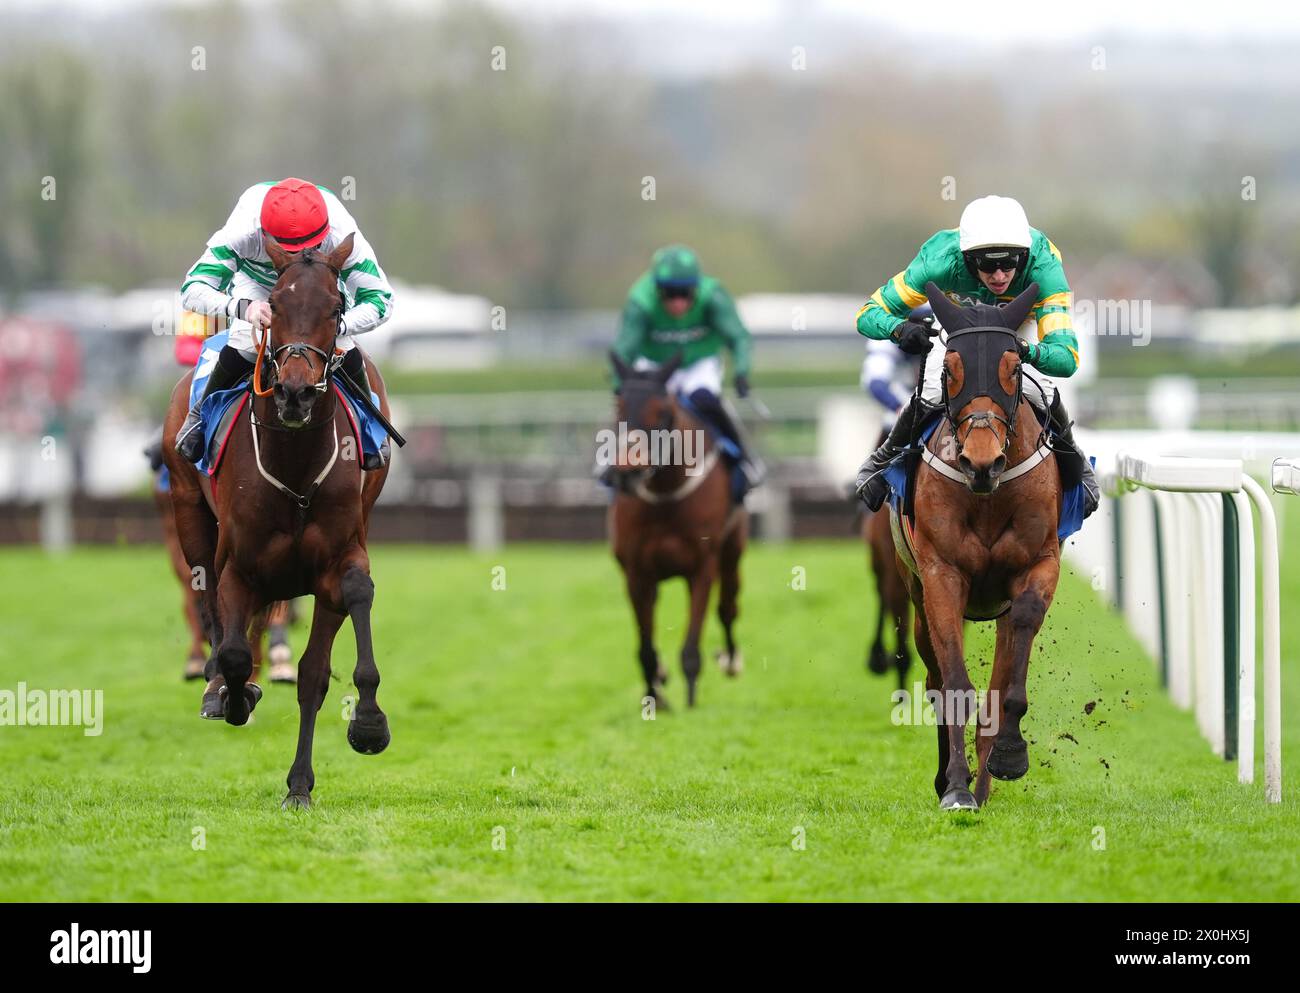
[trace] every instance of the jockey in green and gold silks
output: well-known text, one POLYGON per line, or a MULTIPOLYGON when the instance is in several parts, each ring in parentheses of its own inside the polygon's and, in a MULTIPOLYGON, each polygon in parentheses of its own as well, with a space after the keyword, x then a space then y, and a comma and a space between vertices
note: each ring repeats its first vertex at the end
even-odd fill
MULTIPOLYGON (((721 400, 724 350, 730 352, 737 395, 748 396, 751 361, 751 335, 741 320, 731 296, 715 277, 702 274, 696 254, 684 245, 670 245, 655 252, 649 269, 630 288, 623 310, 620 330, 612 350, 622 361, 636 369, 653 369, 682 352, 682 364, 667 381, 668 390, 682 399, 741 452, 740 465, 751 487, 761 481, 762 469, 745 451, 743 438, 721 400)), ((613 373, 616 387, 620 385, 617 371, 613 373)))
MULTIPOLYGON (((1099 494, 1092 466, 1073 438, 1071 424, 1049 376, 1070 377, 1079 367, 1079 352, 1071 317, 1071 294, 1058 248, 1042 232, 1030 227, 1022 206, 1012 198, 989 196, 972 201, 963 212, 959 228, 940 231, 926 241, 910 264, 875 292, 857 315, 857 331, 872 339, 891 340, 909 354, 925 354, 933 347, 939 352, 928 361, 919 403, 934 408, 942 403, 940 380, 943 347, 924 324, 907 319, 912 309, 926 302, 923 288, 931 280, 958 304, 998 304, 1011 300, 1031 283, 1039 283, 1039 298, 1020 331, 1020 354, 1025 366, 1024 396, 1039 410, 1047 414, 1060 443, 1072 451, 1057 450, 1058 458, 1077 458, 1075 471, 1086 487, 1084 517, 1095 510, 1099 494)), ((899 415, 887 440, 864 463, 858 475, 858 494, 870 508, 878 511, 888 491, 882 470, 913 440, 909 430, 924 419, 914 415, 916 396, 899 415)))

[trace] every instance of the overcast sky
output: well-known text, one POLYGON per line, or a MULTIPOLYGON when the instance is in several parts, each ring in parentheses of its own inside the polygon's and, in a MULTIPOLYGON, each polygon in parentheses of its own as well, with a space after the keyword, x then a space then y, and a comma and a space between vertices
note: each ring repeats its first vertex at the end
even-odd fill
MULTIPOLYGON (((924 0, 920 2, 869 0, 485 0, 498 7, 533 18, 587 14, 617 22, 642 18, 685 17, 758 26, 788 18, 805 20, 823 14, 875 22, 918 36, 930 32, 989 42, 1004 40, 1019 43, 1035 40, 1047 42, 1093 41, 1104 35, 1156 36, 1210 42, 1266 40, 1300 36, 1300 6, 1273 0, 1233 0, 1229 2, 1180 2, 1176 0, 1091 0, 1062 3, 1055 0, 924 0)), ((0 7, 23 10, 85 10, 103 16, 104 0, 0 0, 0 7)), ((155 6, 156 0, 114 0, 113 8, 155 6)), ((430 0, 398 0, 408 7, 428 7, 430 0)), ((179 0, 188 5, 202 4, 208 0, 179 0)), ((365 7, 367 0, 352 0, 365 7)))

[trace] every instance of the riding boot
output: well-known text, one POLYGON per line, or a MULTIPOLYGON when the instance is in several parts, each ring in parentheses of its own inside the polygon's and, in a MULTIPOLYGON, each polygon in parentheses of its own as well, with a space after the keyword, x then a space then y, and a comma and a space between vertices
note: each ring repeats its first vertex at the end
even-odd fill
POLYGON ((1085 489, 1085 503, 1083 517, 1087 518, 1097 507, 1099 502, 1099 487, 1092 464, 1074 439, 1072 431, 1072 424, 1064 408, 1058 391, 1054 396, 1048 410, 1049 423, 1056 437, 1056 443, 1053 447, 1058 457, 1066 451, 1077 460, 1078 473, 1085 489))
POLYGON ((205 433, 202 428, 201 409, 204 402, 211 395, 239 384, 253 370, 254 362, 244 357, 238 349, 227 345, 221 351, 206 384, 202 395, 189 411, 184 423, 178 432, 175 444, 176 451, 189 462, 197 464, 203 452, 205 433))
MULTIPOLYGON (((359 348, 353 347, 343 354, 342 368, 352 379, 364 389, 366 398, 370 400, 372 392, 363 355, 359 348)), ((388 463, 391 453, 390 440, 386 434, 379 453, 363 453, 363 470, 371 471, 381 468, 388 463)))
POLYGON ((765 467, 748 452, 743 439, 734 421, 718 396, 705 389, 698 389, 689 395, 690 403, 702 416, 714 426, 719 433, 733 444, 739 453, 737 463, 746 481, 746 490, 751 489, 761 484, 765 477, 765 467))
POLYGON ((888 494, 889 487, 882 471, 908 447, 912 444, 926 414, 933 407, 914 394, 906 405, 898 413, 888 437, 864 462, 858 471, 855 492, 867 507, 874 512, 879 510, 888 494))

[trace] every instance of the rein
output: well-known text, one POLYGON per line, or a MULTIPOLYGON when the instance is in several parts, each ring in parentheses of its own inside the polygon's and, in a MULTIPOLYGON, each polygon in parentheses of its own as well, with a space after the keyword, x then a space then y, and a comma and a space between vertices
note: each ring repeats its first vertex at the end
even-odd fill
MULTIPOLYGON (((630 493, 648 504, 657 505, 679 502, 687 498, 700 488, 715 467, 721 455, 721 449, 715 444, 696 465, 692 467, 695 471, 685 473, 685 479, 673 490, 662 492, 650 489, 649 484, 659 472, 675 466, 654 466, 636 478, 630 488, 630 493)), ((670 412, 655 430, 670 430, 678 428, 676 416, 670 412)))
MULTIPOLYGON (((331 354, 307 342, 290 342, 271 350, 270 363, 274 375, 270 386, 262 389, 261 376, 270 337, 269 326, 259 339, 252 386, 255 397, 263 398, 272 394, 280 374, 282 354, 285 361, 296 356, 306 359, 311 354, 318 355, 322 361, 323 371, 319 380, 311 386, 318 395, 329 390, 335 366, 341 361, 342 353, 331 354)), ((312 428, 328 423, 334 426, 334 446, 330 458, 304 494, 299 494, 269 472, 261 460, 258 427, 289 433, 305 429, 259 420, 251 403, 249 407, 250 423, 256 466, 261 476, 274 487, 292 500, 304 515, 316 493, 337 462, 340 448, 334 408, 332 404, 328 417, 321 417, 312 428)), ((296 265, 325 264, 338 280, 339 271, 319 258, 311 257, 296 260, 280 272, 280 278, 296 265)), ((334 342, 335 346, 342 327, 342 316, 337 321, 334 342)))
MULTIPOLYGON (((318 394, 327 391, 337 355, 333 355, 318 347, 305 342, 290 342, 272 350, 270 360, 274 373, 271 385, 263 390, 261 382, 261 375, 270 338, 269 326, 259 338, 252 388, 256 397, 266 397, 272 393, 280 372, 281 354, 286 353, 285 360, 297 356, 306 358, 309 353, 318 355, 322 359, 323 371, 321 379, 312 386, 318 394)), ((280 279, 294 266, 316 264, 325 265, 334 275, 337 281, 341 274, 339 270, 320 259, 315 257, 308 259, 297 259, 280 272, 280 279)), ((337 319, 334 343, 335 347, 342 328, 342 316, 337 319)), ((343 293, 339 290, 339 298, 343 301, 343 293)))
MULTIPOLYGON (((946 366, 941 376, 941 394, 945 397, 944 418, 951 428, 954 442, 962 425, 970 422, 970 431, 982 428, 996 432, 994 423, 1001 423, 1007 428, 1001 447, 1001 454, 1005 456, 1016 430, 1019 411, 1023 397, 1023 367, 1017 367, 1015 393, 994 397, 987 387, 980 384, 965 384, 956 398, 948 399, 946 366), (953 407, 959 412, 973 400, 981 397, 993 399, 1003 413, 990 410, 972 412, 964 417, 954 416, 953 407)), ((1026 458, 1005 470, 999 477, 999 485, 1010 482, 1036 468, 1053 450, 1048 442, 1046 430, 1041 430, 1037 449, 1026 458)), ((937 472, 949 479, 970 487, 965 475, 935 454, 927 444, 922 451, 922 460, 937 472)), ((971 327, 948 332, 947 341, 974 332, 995 332, 1016 339, 1014 332, 1000 327, 971 327)), ((981 368, 976 376, 982 381, 986 376, 987 371, 981 368)))

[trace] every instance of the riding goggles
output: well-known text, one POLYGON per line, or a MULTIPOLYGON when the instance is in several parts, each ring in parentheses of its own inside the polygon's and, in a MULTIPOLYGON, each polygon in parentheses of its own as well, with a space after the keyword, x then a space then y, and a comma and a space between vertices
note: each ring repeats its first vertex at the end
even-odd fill
POLYGON ((1000 249, 996 250, 983 250, 970 253, 971 261, 978 271, 988 274, 998 271, 1009 272, 1020 269, 1025 259, 1025 251, 1017 249, 1000 249))

